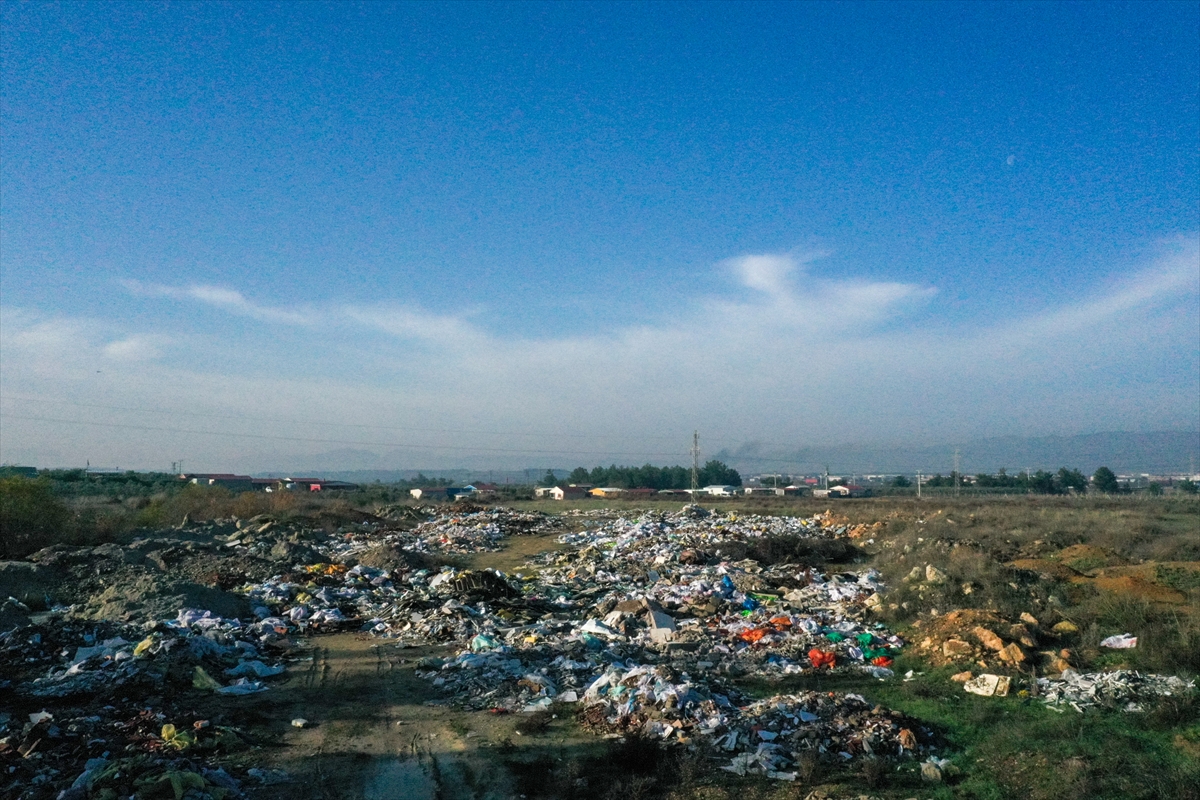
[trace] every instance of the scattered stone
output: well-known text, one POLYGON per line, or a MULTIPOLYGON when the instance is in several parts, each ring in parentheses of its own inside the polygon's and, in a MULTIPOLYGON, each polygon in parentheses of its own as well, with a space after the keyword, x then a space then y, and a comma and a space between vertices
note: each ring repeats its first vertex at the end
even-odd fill
POLYGON ((1004 643, 999 636, 992 631, 981 626, 976 626, 971 630, 975 636, 985 647, 998 652, 1002 651, 1005 647, 1004 643))
POLYGON ((974 652, 974 648, 968 642, 958 639, 947 639, 943 644, 943 653, 948 658, 954 658, 962 656, 969 656, 974 652))
POLYGON ((1010 643, 999 652, 998 657, 1005 662, 1016 665, 1022 663, 1026 660, 1026 655, 1018 643, 1010 643))
POLYGON ((1059 634, 1070 634, 1078 632, 1079 630, 1078 626, 1067 620, 1063 620, 1052 626, 1052 631, 1059 634))
POLYGON ((927 565, 925 569, 925 577, 927 582, 935 584, 943 584, 949 581, 947 574, 938 568, 932 565, 927 565))
POLYGON ((960 683, 965 683, 973 679, 973 672, 969 671, 964 671, 951 676, 952 681, 960 683))

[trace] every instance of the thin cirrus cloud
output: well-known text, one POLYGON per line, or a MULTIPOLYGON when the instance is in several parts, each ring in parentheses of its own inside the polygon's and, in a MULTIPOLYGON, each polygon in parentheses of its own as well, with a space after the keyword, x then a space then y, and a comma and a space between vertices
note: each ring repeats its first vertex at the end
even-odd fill
MULTIPOLYGON (((466 428, 514 432, 547 430, 546 446, 561 446, 549 431, 595 434, 627 442, 696 426, 725 442, 771 440, 783 444, 884 441, 1184 427, 1200 413, 1197 328, 1200 323, 1200 241, 1192 237, 1165 245, 1161 257, 1119 282, 1083 291, 1072 303, 979 324, 945 321, 934 289, 907 283, 814 277, 803 258, 763 254, 724 262, 722 267, 747 293, 697 299, 653 323, 621 323, 603 333, 530 339, 504 334, 485 310, 455 316, 398 304, 334 305, 288 308, 262 304, 229 287, 126 285, 140 303, 164 299, 258 320, 264 325, 218 334, 134 330, 125 320, 73 319, 5 309, 0 366, 5 393, 104 399, 114 405, 264 415, 282 408, 289 417, 377 425, 406 425, 417 419, 431 431, 422 442, 467 450, 477 439, 435 435, 432 430, 466 428), (291 329, 306 343, 318 329, 321 348, 279 346, 291 329)), ((5 421, 5 449, 27 439, 68 455, 95 438, 87 429, 26 433, 21 420, 5 421)), ((188 452, 211 454, 212 468, 237 468, 238 450, 198 439, 188 452)), ((144 432, 125 437, 142 452, 171 446, 170 435, 144 432)), ((278 458, 305 455, 302 445, 279 444, 278 458)), ((421 451, 422 465, 437 464, 434 451, 421 451)), ((108 438, 103 446, 124 448, 126 439, 108 438)), ((248 455, 263 449, 261 443, 242 448, 248 455)), ((455 464, 469 457, 454 449, 455 464)))
POLYGON ((307 327, 316 324, 317 320, 303 310, 280 309, 251 302, 239 291, 227 288, 200 284, 196 284, 185 287, 176 287, 124 279, 122 284, 132 295, 153 298, 164 298, 195 301, 208 306, 216 307, 233 314, 267 322, 307 327))

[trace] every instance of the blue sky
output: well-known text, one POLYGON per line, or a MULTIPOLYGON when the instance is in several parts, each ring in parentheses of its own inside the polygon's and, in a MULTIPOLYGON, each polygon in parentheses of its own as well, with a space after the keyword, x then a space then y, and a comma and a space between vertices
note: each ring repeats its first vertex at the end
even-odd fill
POLYGON ((0 459, 49 465, 94 462, 156 468, 183 457, 198 469, 266 469, 349 449, 349 460, 391 467, 684 460, 693 428, 715 449, 757 442, 774 448, 842 442, 949 442, 985 436, 1190 428, 1200 425, 1200 10, 1196 3, 1078 4, 49 4, 3 3, 0 141, 0 423, 0 459))

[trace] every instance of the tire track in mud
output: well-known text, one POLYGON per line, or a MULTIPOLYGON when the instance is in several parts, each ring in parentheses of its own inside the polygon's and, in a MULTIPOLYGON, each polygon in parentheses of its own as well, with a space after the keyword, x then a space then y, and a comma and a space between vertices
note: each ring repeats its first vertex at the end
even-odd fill
MULTIPOLYGON (((249 698, 258 705, 255 711, 271 719, 270 730, 279 733, 279 744, 269 756, 270 766, 288 771, 293 781, 276 787, 265 787, 251 796, 280 800, 493 800, 511 797, 514 778, 505 762, 515 741, 524 744, 511 719, 455 710, 440 704, 427 704, 438 695, 428 682, 415 676, 416 663, 423 657, 452 655, 452 645, 400 649, 390 641, 372 639, 357 633, 321 635, 309 640, 309 661, 276 690, 249 698), (310 728, 292 729, 290 720, 300 716, 312 722, 310 728)), ((557 548, 557 532, 535 537, 514 537, 502 553, 480 553, 470 559, 474 567, 493 566, 511 570, 535 553, 557 548)))

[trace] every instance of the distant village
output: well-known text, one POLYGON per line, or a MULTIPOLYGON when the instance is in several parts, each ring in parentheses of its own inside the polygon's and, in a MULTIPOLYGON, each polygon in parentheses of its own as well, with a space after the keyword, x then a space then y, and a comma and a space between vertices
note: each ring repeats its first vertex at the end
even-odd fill
MULTIPOLYGON (((351 492, 385 485, 423 501, 486 500, 492 498, 521 496, 550 501, 593 499, 619 499, 630 500, 688 498, 802 497, 842 499, 925 493, 942 496, 963 491, 973 494, 1006 494, 1030 492, 1043 494, 1144 493, 1154 494, 1195 493, 1200 482, 1200 474, 1187 473, 1161 474, 1115 474, 1101 467, 1092 477, 1064 468, 1055 473, 1028 470, 1008 475, 1004 469, 992 474, 871 474, 799 476, 771 473, 752 476, 743 481, 734 469, 723 473, 738 483, 712 483, 689 488, 652 488, 634 485, 599 485, 562 479, 549 469, 536 486, 528 477, 499 484, 492 481, 452 484, 444 478, 420 476, 410 480, 360 483, 312 476, 260 477, 231 473, 194 473, 160 474, 157 480, 224 489, 234 494, 249 492, 293 492, 314 493, 351 492), (1105 472, 1107 480, 1096 481, 1105 472)), ((51 479, 121 481, 134 474, 116 469, 39 470, 33 467, 1 465, 0 478, 20 476, 34 479, 44 474, 51 479)), ((587 470, 576 470, 572 477, 585 475, 587 470)))
MULTIPOLYGON (((1021 480, 1034 485, 1040 475, 1050 480, 1054 475, 1040 471, 1009 476, 1002 470, 995 475, 924 475, 919 473, 912 477, 894 474, 841 476, 825 474, 818 476, 790 476, 767 474, 750 477, 745 485, 713 484, 695 488, 659 489, 640 487, 595 486, 591 484, 562 482, 533 488, 533 498, 560 501, 594 498, 634 500, 671 497, 722 498, 764 496, 842 499, 870 497, 874 494, 904 489, 911 491, 965 488, 970 490, 1016 488, 1004 485, 1004 480, 1021 480)), ((180 480, 192 484, 221 487, 235 493, 248 491, 279 492, 315 492, 354 491, 363 487, 357 483, 312 477, 257 478, 252 476, 222 473, 188 473, 179 475, 180 480)), ((495 497, 502 490, 516 487, 488 482, 479 482, 460 486, 435 485, 413 487, 407 490, 412 499, 430 501, 483 500, 495 497)), ((1200 474, 1154 475, 1146 473, 1113 475, 1119 491, 1131 492, 1160 489, 1169 493, 1177 490, 1192 491, 1200 479, 1200 474)), ((1075 483, 1064 487, 1063 493, 1084 493, 1096 490, 1094 479, 1063 469, 1060 474, 1075 475, 1075 483)))

